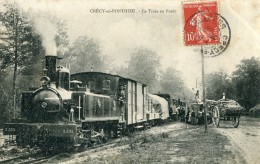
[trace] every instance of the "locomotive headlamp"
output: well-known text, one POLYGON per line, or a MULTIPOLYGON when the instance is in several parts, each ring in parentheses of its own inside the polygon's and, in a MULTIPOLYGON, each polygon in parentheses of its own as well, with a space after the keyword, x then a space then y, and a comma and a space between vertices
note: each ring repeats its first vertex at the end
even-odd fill
POLYGON ((49 77, 45 76, 44 76, 40 79, 42 86, 45 86, 49 83, 50 79, 49 77))
POLYGON ((46 108, 47 107, 47 103, 45 102, 44 102, 41 104, 42 108, 46 108))

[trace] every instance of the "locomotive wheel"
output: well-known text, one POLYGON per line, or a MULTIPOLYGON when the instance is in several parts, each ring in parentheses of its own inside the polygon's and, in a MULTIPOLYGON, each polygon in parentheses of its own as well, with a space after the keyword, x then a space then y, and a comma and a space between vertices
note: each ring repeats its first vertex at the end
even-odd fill
POLYGON ((104 140, 100 137, 98 137, 94 139, 88 143, 88 147, 94 147, 103 143, 106 143, 102 141, 104 140))
POLYGON ((217 106, 215 106, 212 111, 212 120, 213 124, 217 127, 219 127, 220 115, 219 110, 217 106))
POLYGON ((20 133, 16 135, 16 141, 17 145, 23 148, 27 145, 24 144, 24 141, 23 141, 21 133, 20 133))
POLYGON ((232 119, 232 123, 235 129, 236 128, 239 126, 239 117, 235 117, 232 119))
POLYGON ((87 145, 86 143, 84 143, 80 144, 80 145, 76 150, 79 152, 84 151, 87 145))

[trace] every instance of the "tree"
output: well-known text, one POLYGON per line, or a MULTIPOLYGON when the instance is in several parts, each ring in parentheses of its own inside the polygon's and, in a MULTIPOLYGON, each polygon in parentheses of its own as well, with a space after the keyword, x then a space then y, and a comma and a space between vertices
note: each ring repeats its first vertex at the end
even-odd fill
POLYGON ((12 101, 10 101, 12 98, 12 90, 8 88, 12 88, 12 83, 9 82, 12 81, 12 73, 9 72, 10 71, 12 72, 12 70, 7 69, 5 70, 0 70, 0 105, 0 114, 1 112, 0 119, 0 127, 2 127, 2 126, 5 122, 9 120, 10 116, 12 116, 12 110, 5 110, 8 109, 12 109, 12 101))
POLYGON ((67 30, 67 25, 65 21, 55 16, 50 16, 50 20, 52 20, 52 23, 56 25, 57 29, 57 34, 55 36, 55 40, 57 48, 57 55, 60 56, 64 56, 68 51, 69 44, 69 40, 67 31, 68 29, 67 30))
POLYGON ((206 75, 206 83, 205 81, 206 87, 206 98, 208 99, 217 100, 222 98, 223 94, 224 92, 226 96, 226 98, 232 99, 234 98, 233 91, 234 93, 232 86, 231 79, 227 74, 227 73, 222 70, 220 70, 220 71, 209 74, 206 75))
POLYGON ((253 57, 249 59, 243 59, 240 64, 236 66, 236 72, 235 70, 232 75, 232 79, 233 85, 234 83, 236 97, 239 103, 243 106, 248 110, 253 107, 257 104, 260 103, 260 62, 259 58, 255 58, 253 57))
POLYGON ((114 65, 111 70, 111 73, 114 74, 124 77, 129 77, 128 73, 128 69, 127 66, 125 66, 119 65, 121 66, 114 65))
POLYGON ((79 36, 75 41, 72 46, 69 47, 68 51, 64 56, 64 62, 70 63, 71 68, 71 72, 77 72, 90 71, 92 66, 95 72, 96 71, 105 71, 106 67, 104 56, 101 55, 101 49, 99 44, 96 40, 89 38, 86 36, 79 36))
POLYGON ((169 93, 175 97, 176 98, 181 98, 185 97, 184 92, 184 83, 181 77, 181 73, 173 68, 167 68, 165 72, 161 77, 161 86, 162 92, 169 93))
POLYGON ((157 53, 151 50, 144 48, 140 48, 133 52, 128 65, 128 73, 130 77, 136 80, 148 85, 150 88, 150 90, 154 90, 155 89, 155 85, 157 82, 159 76, 160 66, 160 59, 157 53))
POLYGON ((2 61, 1 65, 1 69, 5 69, 9 67, 13 68, 12 92, 14 99, 14 108, 16 108, 15 103, 16 105, 16 87, 17 77, 18 73, 24 69, 27 64, 30 65, 32 61, 32 57, 39 54, 39 45, 39 36, 31 31, 33 30, 29 20, 19 7, 15 4, 4 3, 6 11, 1 14, 1 29, 0 33, 1 37, 0 53, 0 57, 2 61))

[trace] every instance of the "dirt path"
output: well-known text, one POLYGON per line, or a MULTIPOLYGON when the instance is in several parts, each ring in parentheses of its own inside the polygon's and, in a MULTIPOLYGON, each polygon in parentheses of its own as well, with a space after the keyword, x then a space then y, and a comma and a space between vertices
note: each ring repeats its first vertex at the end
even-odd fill
MULTIPOLYGON (((225 122, 221 121, 220 128, 217 128, 217 131, 224 135, 228 137, 232 145, 233 146, 229 149, 234 149, 231 151, 237 152, 242 155, 248 164, 256 164, 260 163, 260 123, 260 119, 254 119, 246 117, 242 117, 238 128, 233 128, 230 122, 225 122)), ((237 163, 241 163, 242 162, 237 159, 237 163)))
POLYGON ((234 147, 230 145, 226 136, 220 135, 215 128, 209 129, 209 133, 205 136, 203 127, 184 124, 184 123, 177 122, 168 125, 160 126, 144 131, 139 132, 130 137, 124 137, 121 139, 125 145, 119 146, 105 150, 97 151, 76 157, 70 156, 68 160, 61 161, 54 158, 51 162, 58 163, 86 163, 90 164, 113 163, 154 163, 174 163, 229 163, 233 164, 240 163, 245 163, 240 153, 234 153, 229 150, 234 147))

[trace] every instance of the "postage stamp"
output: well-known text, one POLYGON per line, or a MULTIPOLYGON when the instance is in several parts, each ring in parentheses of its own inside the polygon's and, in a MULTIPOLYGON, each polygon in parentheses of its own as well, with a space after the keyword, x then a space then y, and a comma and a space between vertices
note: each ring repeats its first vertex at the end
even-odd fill
POLYGON ((218 16, 215 14, 218 13, 218 6, 217 1, 212 1, 210 2, 183 2, 183 9, 185 26, 184 29, 184 35, 185 45, 187 46, 200 45, 213 44, 217 44, 220 42, 219 29, 219 25, 218 16))
POLYGON ((204 57, 213 57, 219 55, 226 50, 230 42, 231 36, 231 30, 229 25, 225 18, 219 14, 217 1, 203 1, 197 2, 192 1, 192 2, 182 2, 183 7, 184 21, 184 41, 186 46, 194 46, 203 45, 203 51, 204 57))

